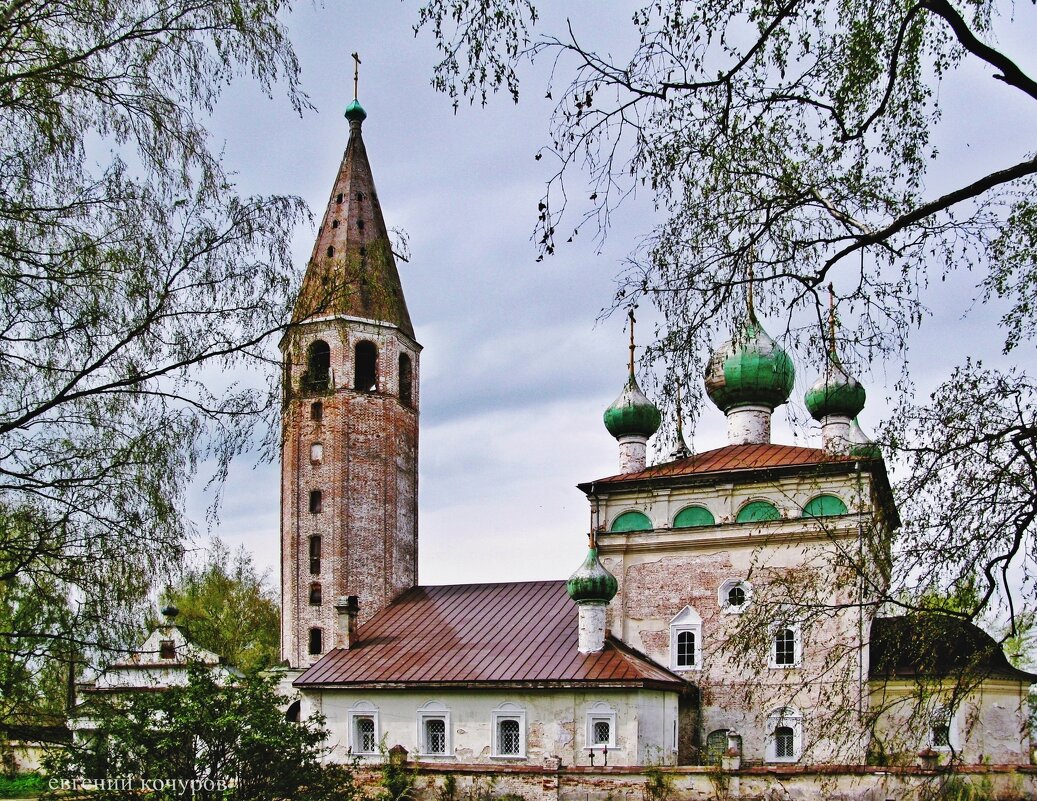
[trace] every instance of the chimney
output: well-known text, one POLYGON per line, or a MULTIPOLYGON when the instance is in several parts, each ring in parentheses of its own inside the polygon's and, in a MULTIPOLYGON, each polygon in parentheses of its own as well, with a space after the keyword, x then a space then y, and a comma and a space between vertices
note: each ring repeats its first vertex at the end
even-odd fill
POLYGON ((337 622, 335 642, 335 647, 348 650, 358 644, 356 630, 359 608, 357 595, 340 596, 334 608, 337 614, 337 622))

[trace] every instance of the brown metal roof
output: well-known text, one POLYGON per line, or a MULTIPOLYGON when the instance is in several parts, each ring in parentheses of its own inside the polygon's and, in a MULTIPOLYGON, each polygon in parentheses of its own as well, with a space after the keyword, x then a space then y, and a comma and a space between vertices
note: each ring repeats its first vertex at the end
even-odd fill
POLYGON ((300 687, 327 686, 485 685, 558 686, 644 686, 679 689, 688 685, 679 677, 649 661, 646 657, 610 638, 599 654, 578 653, 578 607, 568 596, 565 581, 414 587, 358 629, 358 646, 331 651, 293 683, 300 687))
POLYGON ((790 467, 862 461, 860 457, 833 454, 822 449, 774 444, 745 444, 726 446, 666 463, 652 466, 635 473, 614 475, 578 486, 586 491, 592 484, 610 484, 648 479, 790 467))

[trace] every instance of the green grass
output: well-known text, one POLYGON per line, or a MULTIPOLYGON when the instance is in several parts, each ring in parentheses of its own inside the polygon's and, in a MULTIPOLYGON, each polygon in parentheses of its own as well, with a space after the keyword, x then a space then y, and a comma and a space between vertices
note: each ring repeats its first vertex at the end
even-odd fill
POLYGON ((21 798, 30 798, 40 795, 46 788, 45 779, 38 774, 32 773, 28 773, 10 777, 0 775, 0 799, 21 798))

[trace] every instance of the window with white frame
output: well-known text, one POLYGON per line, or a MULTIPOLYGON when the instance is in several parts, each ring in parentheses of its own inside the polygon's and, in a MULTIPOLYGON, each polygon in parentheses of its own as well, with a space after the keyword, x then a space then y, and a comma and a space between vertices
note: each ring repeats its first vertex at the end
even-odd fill
POLYGON ((718 589, 718 606, 726 613, 741 613, 748 605, 752 597, 752 588, 748 581, 738 579, 731 579, 722 583, 718 589))
POLYGON ((959 747, 955 717, 952 710, 945 706, 940 706, 933 710, 930 720, 929 747, 935 750, 946 751, 955 750, 959 747))
POLYGON ((525 758, 526 754, 525 731, 525 709, 511 703, 506 703, 492 711, 493 752, 493 756, 507 758, 525 758))
POLYGON ((616 713, 614 709, 603 702, 599 702, 590 708, 587 713, 586 748, 591 749, 616 748, 616 713))
POLYGON ((360 755, 374 754, 378 753, 379 734, 378 725, 378 710, 372 703, 360 701, 347 712, 348 732, 348 744, 352 753, 360 755))
POLYGON ((768 717, 766 754, 768 762, 794 762, 799 760, 802 754, 802 715, 795 708, 785 707, 773 711, 768 717))
POLYGON ((687 606, 676 616, 670 622, 670 667, 675 670, 684 670, 699 669, 701 665, 702 643, 701 637, 702 627, 701 617, 693 607, 687 606))
POLYGON ((782 623, 772 627, 772 636, 769 660, 769 667, 774 668, 790 668, 800 666, 802 648, 799 624, 782 623))
POLYGON ((450 730, 450 713, 444 705, 438 702, 428 702, 418 710, 418 748, 419 754, 427 756, 441 756, 451 753, 450 730))

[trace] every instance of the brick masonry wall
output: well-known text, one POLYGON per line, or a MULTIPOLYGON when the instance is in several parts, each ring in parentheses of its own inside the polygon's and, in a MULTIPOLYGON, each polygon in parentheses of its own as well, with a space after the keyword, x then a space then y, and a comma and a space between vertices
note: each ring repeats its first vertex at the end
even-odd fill
POLYGON ((333 648, 337 622, 334 604, 339 596, 358 595, 361 624, 417 582, 417 493, 418 465, 419 346, 394 327, 369 321, 337 318, 309 323, 285 344, 287 398, 282 420, 282 655, 293 667, 311 664, 319 657, 308 654, 309 629, 322 629, 324 652, 333 648), (318 339, 328 342, 331 352, 331 387, 324 393, 303 392, 301 386, 309 344, 318 339), (370 392, 353 390, 354 356, 357 343, 366 339, 377 346, 377 390, 370 392), (412 404, 401 403, 398 369, 400 353, 406 353, 412 362, 412 404), (310 574, 310 537, 321 536, 320 573, 310 574), (310 493, 318 489, 322 494, 321 512, 310 512, 310 493), (310 587, 315 581, 321 585, 322 603, 310 604, 310 587), (324 404, 321 421, 311 420, 311 405, 316 402, 324 404), (324 450, 321 459, 311 458, 315 443, 324 450))

